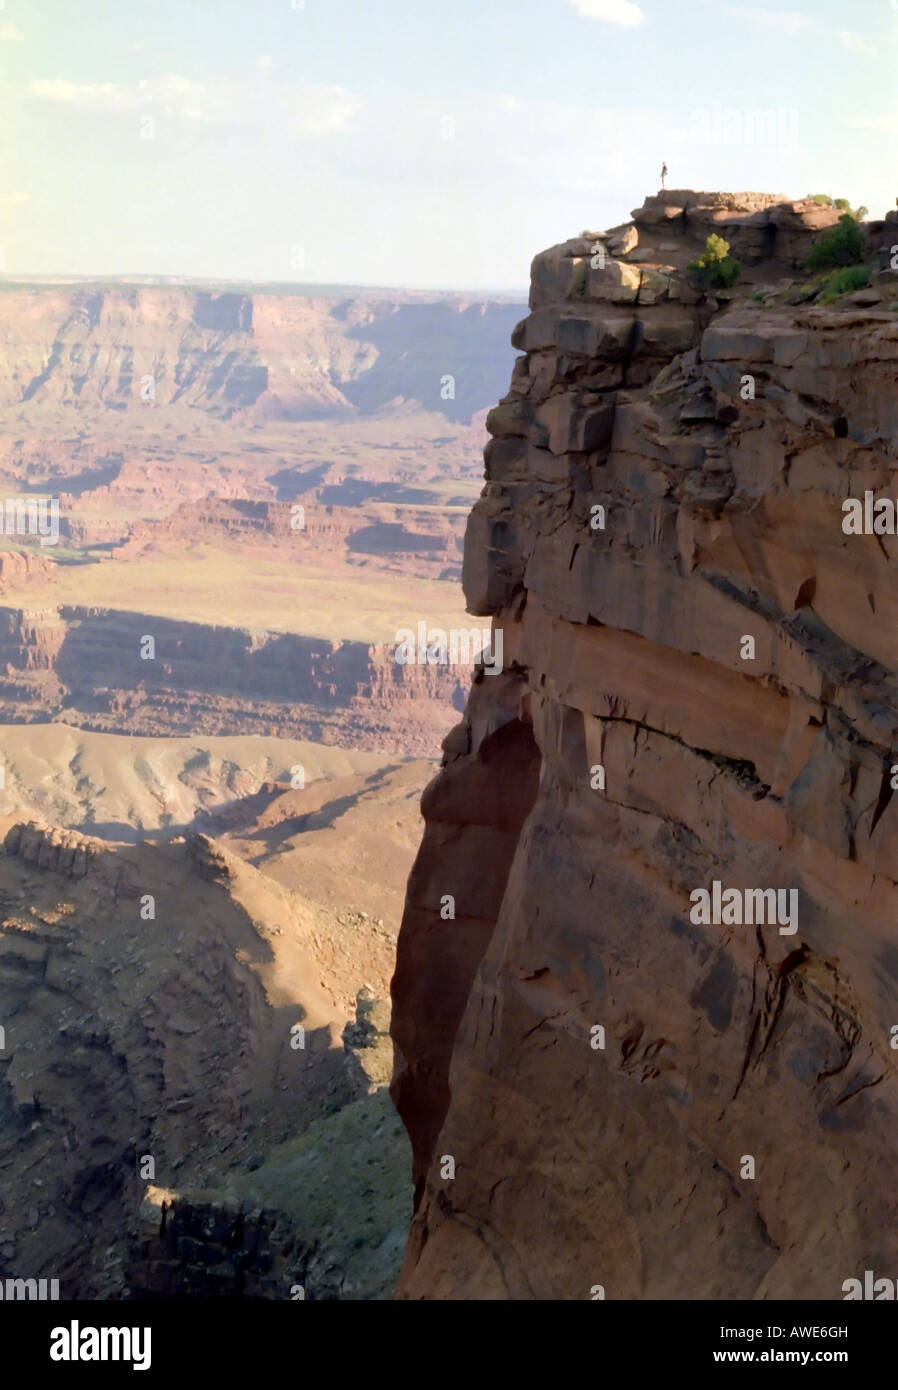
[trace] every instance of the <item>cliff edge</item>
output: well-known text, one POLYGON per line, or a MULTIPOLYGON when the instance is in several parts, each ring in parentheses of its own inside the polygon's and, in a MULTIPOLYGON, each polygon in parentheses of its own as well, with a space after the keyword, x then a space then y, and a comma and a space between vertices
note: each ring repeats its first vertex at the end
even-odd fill
POLYGON ((414 1144, 415 1210, 399 1291, 404 1299, 842 1299, 845 1279, 898 1267, 898 1233, 888 1172, 898 1132, 898 1088, 891 1034, 898 1029, 898 802, 895 520, 895 496, 898 346, 897 214, 862 227, 869 285, 833 299, 805 268, 812 248, 838 220, 837 209, 773 195, 664 191, 611 231, 586 234, 536 256, 510 391, 489 417, 485 488, 469 520, 463 576, 469 609, 503 630, 504 671, 476 676, 462 723, 446 738, 442 768, 423 796, 424 838, 410 879, 393 984, 394 1099, 414 1144), (742 262, 742 278, 728 290, 707 290, 687 268, 715 232, 742 262))

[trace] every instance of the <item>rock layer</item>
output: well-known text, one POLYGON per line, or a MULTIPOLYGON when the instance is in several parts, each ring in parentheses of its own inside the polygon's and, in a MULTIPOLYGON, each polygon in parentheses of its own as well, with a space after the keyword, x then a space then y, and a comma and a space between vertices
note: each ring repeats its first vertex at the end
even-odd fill
MULTIPOLYGON (((800 264, 827 221, 815 207, 761 195, 665 194, 633 215, 637 235, 591 233, 535 258, 530 316, 514 332, 519 357, 509 393, 489 417, 485 488, 469 522, 464 569, 469 608, 504 631, 505 674, 479 679, 423 803, 426 831, 409 886, 393 987, 394 1097, 414 1143, 416 1208, 398 1295, 415 1299, 592 1299, 706 1299, 843 1298, 842 1283, 867 1268, 888 1276, 898 1263, 898 1231, 887 1173, 898 1130, 898 1089, 889 1032, 898 1023, 896 678, 894 537, 844 534, 842 500, 895 491, 898 323, 889 274, 876 275, 873 292, 821 308, 750 293, 800 264), (721 226, 750 265, 749 287, 712 299, 696 288, 676 247, 721 226), (701 921, 692 893, 722 887, 797 890, 798 924, 701 921), (670 265, 632 259, 662 223, 670 265), (604 239, 612 253, 591 265, 591 250, 604 239)), ((867 228, 880 266, 892 224, 867 228)))
POLYGON ((472 667, 396 662, 394 644, 345 641, 178 621, 127 611, 61 604, 53 609, 0 608, 0 693, 8 722, 32 722, 61 716, 83 728, 110 732, 160 735, 252 733, 314 738, 327 743, 348 742, 348 729, 355 747, 432 755, 464 699, 462 681, 472 667), (145 661, 139 657, 145 633, 154 636, 156 657, 145 661))
POLYGON ((0 308, 0 340, 5 345, 0 370, 0 410, 14 406, 30 412, 57 406, 76 413, 101 411, 130 412, 173 406, 226 418, 249 414, 256 421, 313 419, 373 412, 391 402, 413 399, 463 422, 486 403, 481 391, 496 377, 499 342, 506 336, 519 308, 513 303, 399 292, 324 295, 294 286, 284 292, 243 294, 154 285, 75 285, 7 287, 0 308), (458 387, 449 400, 440 384, 450 362, 458 387))

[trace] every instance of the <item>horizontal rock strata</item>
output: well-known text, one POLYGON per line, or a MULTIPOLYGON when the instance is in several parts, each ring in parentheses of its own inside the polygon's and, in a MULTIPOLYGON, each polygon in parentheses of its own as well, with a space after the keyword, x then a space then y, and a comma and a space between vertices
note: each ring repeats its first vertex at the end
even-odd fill
POLYGON ((648 201, 629 227, 576 239, 535 258, 530 316, 514 331, 519 356, 509 393, 490 415, 485 488, 469 522, 464 574, 469 608, 504 631, 505 673, 476 681, 462 724, 447 738, 443 768, 424 796, 425 835, 409 885, 394 985, 395 1099, 413 1140, 417 1204, 399 1294, 414 1299, 615 1299, 842 1299, 842 1282, 867 1268, 891 1276, 898 1261, 889 1161, 898 1135, 898 1084, 890 1033, 898 1023, 898 797, 895 537, 843 532, 845 497, 894 496, 898 453, 898 280, 885 267, 894 221, 868 226, 876 292, 821 308, 755 289, 787 278, 837 214, 773 197, 668 192, 648 201), (693 893, 722 887, 797 890, 797 929, 787 935, 778 920, 702 922, 693 893), (712 298, 696 287, 684 264, 716 229, 745 261, 748 284, 712 298))
POLYGON ((133 734, 271 734, 334 743, 352 729, 354 746, 433 755, 463 702, 463 681, 469 677, 472 665, 396 661, 394 645, 329 639, 186 622, 115 609, 65 605, 48 609, 0 608, 0 692, 9 722, 32 722, 61 716, 82 728, 133 734), (154 659, 140 659, 146 634, 156 643, 154 659))

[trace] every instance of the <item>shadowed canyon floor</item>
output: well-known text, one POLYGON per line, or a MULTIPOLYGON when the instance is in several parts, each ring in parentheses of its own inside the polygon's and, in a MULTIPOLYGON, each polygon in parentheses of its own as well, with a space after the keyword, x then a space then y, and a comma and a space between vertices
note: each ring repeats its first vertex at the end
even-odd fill
POLYGON ((386 998, 405 879, 418 831, 418 801, 431 764, 376 765, 373 756, 288 744, 319 777, 301 790, 259 776, 278 772, 276 741, 217 740, 211 751, 178 741, 117 739, 54 728, 48 742, 69 741, 68 781, 58 746, 43 751, 54 762, 52 805, 106 826, 160 815, 158 791, 182 778, 180 813, 195 805, 214 834, 123 845, 7 815, 0 823, 7 853, 0 860, 0 976, 5 1034, 0 1063, 0 1275, 59 1278, 63 1297, 246 1297, 286 1299, 301 1285, 310 1299, 391 1297, 409 1219, 409 1146, 385 1090, 392 1063, 386 998), (216 807, 207 794, 222 764, 247 793, 216 807))

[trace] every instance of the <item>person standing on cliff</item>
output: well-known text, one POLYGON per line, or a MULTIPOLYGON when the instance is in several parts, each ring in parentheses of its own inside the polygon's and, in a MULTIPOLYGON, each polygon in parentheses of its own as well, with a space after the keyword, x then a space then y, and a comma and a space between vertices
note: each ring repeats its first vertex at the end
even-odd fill
POLYGON ((662 189, 665 189, 666 185, 665 184, 666 177, 668 173, 666 162, 663 162, 661 172, 661 181, 662 189))

